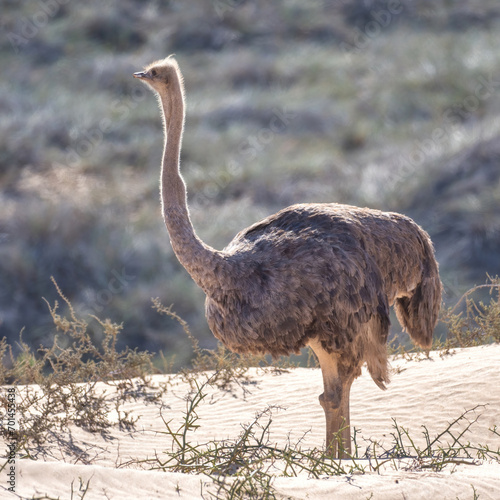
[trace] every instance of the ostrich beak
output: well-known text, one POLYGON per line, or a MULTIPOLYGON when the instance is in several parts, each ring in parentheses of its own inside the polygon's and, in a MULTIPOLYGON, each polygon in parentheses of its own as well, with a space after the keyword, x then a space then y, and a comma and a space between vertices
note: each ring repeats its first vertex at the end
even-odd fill
POLYGON ((137 72, 132 75, 136 78, 143 79, 149 78, 149 77, 146 72, 142 71, 143 72, 137 72))

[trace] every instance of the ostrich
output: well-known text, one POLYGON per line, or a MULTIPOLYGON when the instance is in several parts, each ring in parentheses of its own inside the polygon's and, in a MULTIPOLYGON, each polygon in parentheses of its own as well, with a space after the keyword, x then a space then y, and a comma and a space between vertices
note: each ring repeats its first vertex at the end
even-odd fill
POLYGON ((409 218, 399 214, 338 204, 297 204, 284 209, 243 230, 220 252, 199 240, 190 221, 185 184, 180 173, 180 153, 185 114, 184 79, 174 58, 170 57, 153 63, 133 75, 149 86, 158 96, 164 126, 165 142, 160 184, 162 211, 173 249, 179 261, 206 295, 205 313, 209 326, 215 337, 236 353, 269 353, 274 357, 298 352, 305 346, 311 347, 320 363, 325 391, 318 397, 326 417, 326 445, 333 457, 341 457, 351 455, 349 400, 351 385, 365 363, 374 382, 383 390, 389 381, 386 343, 390 324, 389 307, 393 304, 399 322, 417 345, 429 350, 441 300, 441 283, 431 241, 427 233, 409 218))

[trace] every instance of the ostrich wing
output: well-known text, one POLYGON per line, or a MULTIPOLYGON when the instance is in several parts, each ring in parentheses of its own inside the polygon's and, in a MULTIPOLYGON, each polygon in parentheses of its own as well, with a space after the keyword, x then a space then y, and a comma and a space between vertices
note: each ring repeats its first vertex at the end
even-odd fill
POLYGON ((362 228, 357 220, 330 209, 331 205, 298 205, 284 210, 240 232, 224 251, 231 264, 231 279, 222 280, 219 294, 207 298, 206 306, 207 320, 214 335, 235 352, 267 352, 275 356, 297 352, 313 337, 317 337, 328 351, 347 352, 363 330, 363 326, 374 318, 380 326, 380 342, 385 342, 389 325, 388 304, 382 292, 381 278, 374 260, 364 249, 362 228))

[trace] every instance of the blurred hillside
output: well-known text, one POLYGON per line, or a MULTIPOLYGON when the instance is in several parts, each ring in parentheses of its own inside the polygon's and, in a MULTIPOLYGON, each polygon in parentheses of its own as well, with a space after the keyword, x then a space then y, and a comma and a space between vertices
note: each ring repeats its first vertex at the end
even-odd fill
POLYGON ((187 182, 193 222, 201 238, 214 247, 223 248, 237 231, 264 216, 295 202, 339 202, 403 212, 418 221, 431 235, 435 244, 448 303, 453 303, 471 285, 500 272, 500 4, 495 0, 250 1, 239 0, 189 1, 90 0, 86 2, 3 0, 0 37, 0 334, 14 343, 24 326, 23 339, 35 345, 48 342, 54 333, 43 296, 52 303, 57 297, 49 276, 53 275, 78 311, 110 318, 125 325, 122 341, 130 346, 177 355, 178 364, 187 361, 189 344, 177 323, 152 311, 150 298, 157 296, 186 320, 204 347, 215 344, 204 318, 203 296, 173 255, 159 210, 158 179, 162 148, 162 130, 155 98, 130 75, 152 61, 175 53, 185 77, 187 94, 187 118, 181 166, 187 182))

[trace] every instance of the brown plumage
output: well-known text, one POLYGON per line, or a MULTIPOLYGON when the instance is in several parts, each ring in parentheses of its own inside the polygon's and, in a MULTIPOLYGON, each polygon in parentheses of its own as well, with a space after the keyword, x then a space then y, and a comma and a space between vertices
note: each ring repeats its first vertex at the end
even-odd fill
POLYGON ((394 305, 398 319, 415 343, 425 348, 430 348, 441 299, 441 284, 431 242, 427 233, 409 218, 399 214, 336 204, 301 204, 288 207, 240 232, 224 250, 217 251, 203 243, 196 235, 189 218, 184 182, 178 169, 184 121, 184 92, 182 76, 175 60, 168 57, 133 75, 148 84, 159 96, 165 130, 165 147, 161 178, 161 190, 163 214, 173 248, 180 262, 206 294, 206 316, 211 330, 228 348, 240 353, 269 353, 275 356, 297 352, 308 344, 317 355, 322 371, 325 390, 320 399, 327 421, 326 441, 334 455, 338 455, 337 444, 341 439, 346 453, 350 453, 349 408, 350 387, 365 362, 374 381, 382 389, 389 380, 386 344, 389 328, 389 306, 394 305))

